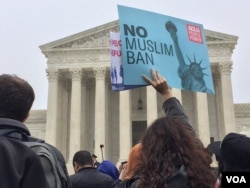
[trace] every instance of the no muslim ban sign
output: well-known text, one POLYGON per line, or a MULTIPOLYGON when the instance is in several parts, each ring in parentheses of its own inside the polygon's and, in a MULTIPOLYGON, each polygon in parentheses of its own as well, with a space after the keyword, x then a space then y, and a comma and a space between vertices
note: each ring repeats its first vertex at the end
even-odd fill
POLYGON ((160 14, 123 6, 118 5, 119 20, 121 43, 121 49, 122 53, 121 62, 123 70, 123 81, 124 85, 148 85, 141 77, 142 73, 150 77, 150 68, 159 71, 167 80, 170 86, 176 88, 213 94, 214 90, 213 82, 203 26, 200 24, 160 14))

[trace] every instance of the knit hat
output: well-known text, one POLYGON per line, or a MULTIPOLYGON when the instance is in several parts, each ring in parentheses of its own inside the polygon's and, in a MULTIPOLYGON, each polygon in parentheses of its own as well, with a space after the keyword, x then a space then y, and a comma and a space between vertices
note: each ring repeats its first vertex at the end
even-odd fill
POLYGON ((220 143, 220 141, 212 143, 208 148, 209 149, 218 157, 223 161, 232 166, 235 167, 243 169, 250 169, 250 138, 245 135, 236 133, 228 133, 220 143))

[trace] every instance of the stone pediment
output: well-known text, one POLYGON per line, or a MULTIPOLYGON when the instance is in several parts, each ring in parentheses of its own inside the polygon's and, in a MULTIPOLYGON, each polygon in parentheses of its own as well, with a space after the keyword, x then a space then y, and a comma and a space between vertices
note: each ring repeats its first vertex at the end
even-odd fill
POLYGON ((236 103, 238 104, 234 104, 234 109, 236 113, 240 113, 238 112, 242 113, 244 112, 249 115, 247 116, 250 116, 250 103, 236 103))
POLYGON ((118 32, 119 30, 119 24, 117 20, 112 22, 81 32, 64 38, 45 44, 40 46, 40 48, 43 52, 50 51, 72 50, 89 49, 107 48, 109 45, 109 40, 107 40, 109 37, 109 32, 111 31, 118 32))
MULTIPOLYGON (((107 40, 109 37, 109 33, 110 31, 114 31, 119 32, 119 24, 118 20, 111 22, 93 28, 73 35, 54 41, 40 46, 40 48, 43 52, 54 51, 73 50, 94 49, 99 49, 108 48, 109 44, 109 40, 107 40)), ((208 45, 211 44, 223 44, 223 43, 227 44, 231 43, 234 46, 237 42, 238 37, 231 35, 226 34, 208 30, 205 30, 206 40, 208 45)))
MULTIPOLYGON (((116 21, 110 22, 79 33, 74 34, 70 36, 39 46, 45 56, 49 59, 49 63, 53 61, 54 62, 61 62, 63 58, 67 57, 70 62, 75 61, 77 55, 81 54, 85 57, 79 57, 83 62, 87 59, 92 60, 97 58, 95 54, 103 54, 103 55, 107 53, 109 49, 109 35, 110 31, 119 32, 119 23, 117 19, 116 21), (86 57, 82 53, 82 51, 88 51, 88 57, 86 57)), ((230 57, 233 50, 237 42, 238 37, 231 35, 226 34, 208 30, 205 30, 206 40, 208 47, 209 55, 217 57, 223 54, 228 57, 230 57)))
POLYGON ((235 45, 237 43, 238 37, 236 36, 231 35, 227 34, 214 31, 209 30, 205 30, 206 40, 207 44, 224 44, 222 43, 226 44, 231 43, 235 45))

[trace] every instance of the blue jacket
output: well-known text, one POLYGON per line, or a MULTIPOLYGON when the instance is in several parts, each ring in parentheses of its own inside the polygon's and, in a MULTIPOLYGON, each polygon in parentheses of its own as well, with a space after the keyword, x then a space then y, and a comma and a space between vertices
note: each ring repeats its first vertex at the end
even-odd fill
POLYGON ((117 180, 119 177, 119 172, 117 168, 112 162, 108 160, 103 160, 105 161, 101 162, 98 168, 98 172, 99 171, 110 176, 115 180, 117 180))

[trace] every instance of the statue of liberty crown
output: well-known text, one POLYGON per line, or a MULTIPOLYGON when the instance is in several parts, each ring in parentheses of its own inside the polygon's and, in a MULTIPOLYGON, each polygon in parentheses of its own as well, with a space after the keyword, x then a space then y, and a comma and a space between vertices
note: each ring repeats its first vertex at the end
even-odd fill
POLYGON ((199 67, 199 68, 202 72, 204 74, 202 75, 209 76, 207 74, 202 71, 206 69, 208 68, 203 68, 201 67, 202 59, 201 59, 199 63, 196 62, 196 58, 194 54, 194 60, 193 61, 187 56, 188 59, 190 63, 189 68, 191 70, 193 70, 191 69, 195 67, 199 67))

